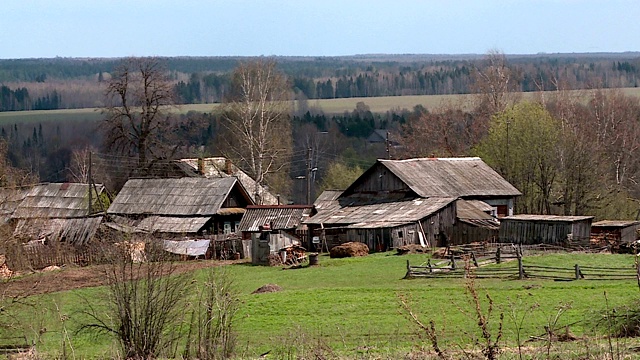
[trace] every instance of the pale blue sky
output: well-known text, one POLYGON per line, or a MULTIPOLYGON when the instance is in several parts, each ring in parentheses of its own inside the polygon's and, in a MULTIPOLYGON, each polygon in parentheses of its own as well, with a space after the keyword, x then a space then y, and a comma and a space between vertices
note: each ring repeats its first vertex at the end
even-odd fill
POLYGON ((228 56, 283 55, 324 56, 383 53, 390 54, 483 54, 493 48, 509 54, 640 51, 640 0, 444 0, 440 1, 382 0, 280 0, 227 0, 1 0, 0 5, 0 58, 160 56, 228 56))

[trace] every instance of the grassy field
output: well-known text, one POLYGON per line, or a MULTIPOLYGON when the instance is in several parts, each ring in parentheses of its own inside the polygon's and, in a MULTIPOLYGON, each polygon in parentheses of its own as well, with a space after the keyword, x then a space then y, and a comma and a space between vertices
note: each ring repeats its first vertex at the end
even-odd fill
MULTIPOLYGON (((434 109, 446 103, 452 104, 457 108, 465 110, 471 110, 473 95, 426 95, 422 96, 397 96, 358 98, 307 100, 307 107, 321 110, 328 114, 340 114, 346 111, 353 111, 358 102, 363 102, 370 107, 371 111, 375 113, 384 113, 391 110, 411 109, 415 106, 420 104, 429 109, 434 109)), ((22 122, 32 122, 74 120, 97 120, 102 119, 101 109, 96 108, 38 111, 0 112, 0 126, 22 122)), ((219 105, 215 104, 191 104, 179 106, 176 110, 177 113, 185 114, 190 111, 205 112, 212 112, 219 105)), ((640 88, 626 88, 620 89, 625 95, 640 97, 640 88)), ((540 93, 523 93, 522 98, 532 100, 540 98, 540 93)), ((589 98, 584 95, 584 90, 570 92, 575 96, 583 98, 586 102, 589 98)))
MULTIPOLYGON (((339 353, 357 356, 363 352, 385 358, 407 353, 419 345, 429 346, 418 335, 419 331, 408 319, 400 304, 400 296, 407 298, 412 308, 426 322, 435 321, 441 347, 451 350, 474 347, 474 339, 481 334, 473 310, 475 305, 465 290, 467 282, 463 279, 423 279, 403 280, 407 258, 415 265, 426 261, 426 255, 397 256, 382 252, 364 258, 332 259, 322 256, 318 267, 289 270, 273 267, 260 267, 242 264, 228 266, 243 301, 237 324, 239 352, 250 358, 267 351, 280 354, 321 342, 339 353), (258 294, 250 293, 269 282, 283 287, 281 292, 258 294)), ((638 298, 638 284, 634 281, 587 281, 559 282, 540 280, 496 280, 475 280, 485 311, 487 306, 486 293, 494 299, 493 332, 500 312, 505 313, 503 346, 514 348, 516 327, 509 314, 526 319, 522 326, 523 337, 544 335, 544 329, 558 314, 560 308, 564 309, 557 322, 558 326, 570 325, 570 331, 579 336, 601 336, 602 332, 595 331, 593 326, 605 309, 605 292, 609 308, 619 307, 638 298)), ((115 342, 111 338, 75 332, 87 318, 81 312, 87 308, 87 299, 93 304, 106 296, 105 288, 87 288, 33 297, 29 299, 36 307, 14 307, 22 332, 14 331, 10 334, 26 333, 30 340, 37 339, 38 350, 51 357, 60 356, 65 335, 77 357, 114 357, 115 342)), ((571 267, 575 263, 616 267, 633 266, 633 255, 616 255, 560 254, 526 258, 531 263, 571 267)), ((193 273, 196 281, 203 281, 208 269, 193 273)), ((186 321, 189 308, 184 311, 186 321)))

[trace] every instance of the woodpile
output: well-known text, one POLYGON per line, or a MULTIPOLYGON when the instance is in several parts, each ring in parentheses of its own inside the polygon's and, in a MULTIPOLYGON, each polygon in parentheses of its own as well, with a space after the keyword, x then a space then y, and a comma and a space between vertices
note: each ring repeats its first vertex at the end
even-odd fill
POLYGON ((299 245, 294 244, 281 249, 280 249, 279 253, 283 264, 292 265, 296 265, 306 260, 307 257, 305 248, 299 245))
POLYGON ((0 255, 0 279, 7 279, 11 278, 14 274, 14 272, 10 270, 6 263, 6 259, 5 255, 0 255))
POLYGON ((336 246, 330 249, 330 258, 341 258, 350 257, 365 256, 369 254, 369 249, 367 245, 363 243, 359 242, 349 242, 336 246))

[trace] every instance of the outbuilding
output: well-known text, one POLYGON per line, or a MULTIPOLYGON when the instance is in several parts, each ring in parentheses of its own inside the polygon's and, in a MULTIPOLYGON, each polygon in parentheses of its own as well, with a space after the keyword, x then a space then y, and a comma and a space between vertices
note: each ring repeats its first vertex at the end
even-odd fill
POLYGON ((630 243, 636 241, 637 237, 638 224, 640 224, 638 221, 612 220, 603 220, 592 224, 591 231, 591 237, 592 243, 608 245, 606 244, 613 244, 630 243))
POLYGON ((579 245, 588 246, 590 238, 593 216, 568 216, 546 215, 522 214, 500 218, 499 242, 522 244, 548 244, 561 246, 570 245, 579 245))

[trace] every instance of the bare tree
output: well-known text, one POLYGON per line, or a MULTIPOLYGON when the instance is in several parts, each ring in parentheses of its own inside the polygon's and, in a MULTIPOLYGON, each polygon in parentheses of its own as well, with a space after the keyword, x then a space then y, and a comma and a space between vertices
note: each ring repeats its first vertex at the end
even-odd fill
POLYGON ((472 90, 479 94, 479 101, 478 108, 482 109, 489 116, 502 111, 506 109, 507 105, 515 102, 517 94, 515 93, 517 80, 513 70, 508 66, 506 56, 501 52, 497 50, 490 50, 485 58, 484 65, 479 68, 475 68, 472 75, 473 81, 472 90))
POLYGON ((145 169, 153 160, 167 157, 171 146, 167 139, 170 133, 170 127, 168 110, 175 104, 173 88, 166 75, 166 70, 159 60, 154 58, 129 58, 124 60, 114 73, 108 84, 106 95, 106 117, 102 125, 105 135, 106 146, 111 150, 123 155, 138 156, 138 168, 145 169))
POLYGON ((232 73, 232 92, 225 104, 220 142, 224 144, 222 151, 225 156, 233 160, 256 181, 255 189, 247 189, 255 194, 256 203, 261 203, 260 187, 266 184, 274 185, 278 180, 277 175, 287 174, 286 168, 289 163, 292 145, 290 120, 291 106, 289 99, 289 88, 285 76, 277 70, 275 62, 267 60, 258 60, 240 64, 232 73))

